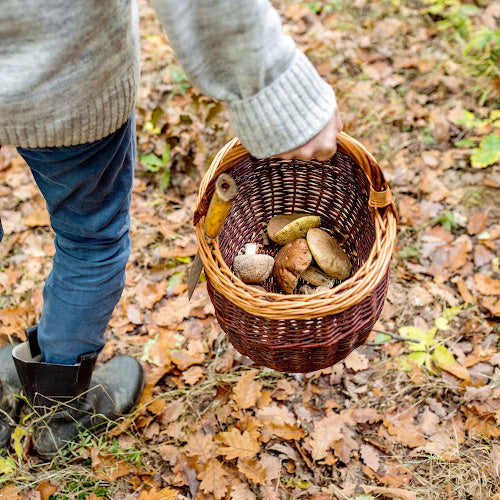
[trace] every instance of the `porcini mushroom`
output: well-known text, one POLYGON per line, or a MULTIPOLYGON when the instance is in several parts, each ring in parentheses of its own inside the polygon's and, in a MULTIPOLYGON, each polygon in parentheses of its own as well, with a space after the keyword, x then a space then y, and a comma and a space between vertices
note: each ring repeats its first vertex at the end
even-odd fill
POLYGON ((272 256, 264 254, 257 254, 259 246, 257 243, 247 243, 244 247, 244 254, 236 256, 233 261, 233 271, 236 276, 241 279, 244 283, 261 285, 270 275, 273 269, 274 264, 274 260, 272 256))
POLYGON ((292 293, 296 288, 301 273, 308 268, 312 261, 312 255, 309 249, 307 242, 304 237, 288 243, 284 246, 280 250, 276 256, 273 271, 273 275, 278 286, 286 293, 292 293))
POLYGON ((294 240, 305 237, 309 229, 319 227, 320 223, 320 217, 318 216, 305 214, 292 214, 283 214, 272 217, 268 223, 267 229, 268 237, 274 242, 283 245, 294 240))
POLYGON ((324 231, 318 228, 314 228, 309 230, 306 237, 309 248, 318 266, 328 275, 334 278, 341 280, 348 278, 351 272, 352 265, 348 257, 344 251, 332 237, 324 231))
POLYGON ((311 265, 299 276, 303 279, 308 283, 312 285, 317 287, 321 287, 332 288, 335 283, 334 279, 328 275, 320 269, 313 265, 311 265))

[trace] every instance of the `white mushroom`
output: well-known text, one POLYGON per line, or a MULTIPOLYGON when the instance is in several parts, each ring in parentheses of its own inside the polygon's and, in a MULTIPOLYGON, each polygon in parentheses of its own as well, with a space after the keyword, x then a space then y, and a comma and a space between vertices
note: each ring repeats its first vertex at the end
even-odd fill
POLYGON ((283 214, 272 217, 268 223, 267 232, 270 239, 276 243, 282 245, 300 238, 305 238, 308 230, 320 226, 320 217, 318 216, 305 214, 293 214, 283 214))
POLYGON ((266 281, 272 272, 274 264, 274 260, 272 256, 264 254, 256 254, 260 246, 256 243, 247 243, 244 247, 244 254, 235 257, 233 263, 233 273, 244 282, 248 284, 255 284, 260 285, 266 281))

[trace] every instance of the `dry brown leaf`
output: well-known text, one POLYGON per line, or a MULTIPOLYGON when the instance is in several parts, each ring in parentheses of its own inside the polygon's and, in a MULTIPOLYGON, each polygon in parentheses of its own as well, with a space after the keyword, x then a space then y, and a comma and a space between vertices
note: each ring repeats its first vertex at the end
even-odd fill
POLYGON ((229 485, 227 476, 228 474, 218 459, 210 459, 202 471, 198 473, 198 478, 202 480, 199 486, 205 493, 212 493, 217 500, 224 497, 227 491, 229 485))
POLYGON ((103 480, 112 482, 121 477, 126 475, 135 470, 135 466, 128 463, 123 460, 117 460, 114 455, 100 453, 98 449, 95 446, 91 451, 92 469, 96 476, 103 480))
POLYGON ((212 436, 203 434, 199 432, 195 434, 189 434, 187 438, 187 443, 183 450, 186 455, 191 456, 196 456, 199 463, 206 464, 211 459, 216 457, 216 449, 217 447, 213 440, 212 436))
POLYGON ((486 308, 490 312, 492 316, 500 316, 500 300, 495 297, 485 297, 481 302, 482 306, 486 308))
POLYGON ((266 479, 268 482, 273 480, 279 478, 281 474, 281 461, 277 456, 264 454, 261 458, 260 461, 266 472, 266 479))
POLYGON ((351 428, 346 425, 342 428, 343 437, 339 440, 332 443, 331 447, 337 457, 345 464, 349 463, 351 455, 353 451, 359 449, 360 445, 354 438, 356 434, 351 428))
POLYGON ((369 362, 368 358, 364 355, 356 351, 352 351, 347 357, 344 361, 346 368, 351 369, 356 372, 364 370, 369 367, 369 362))
POLYGON ((449 250, 446 263, 447 267, 452 271, 456 271, 463 267, 466 263, 468 259, 470 253, 472 249, 472 243, 471 238, 467 235, 463 235, 457 238, 449 250))
POLYGON ((417 497, 415 493, 410 491, 404 490, 400 488, 389 488, 373 486, 363 485, 362 487, 365 493, 374 493, 378 495, 382 495, 385 497, 398 500, 417 500, 417 497))
POLYGON ((221 445, 217 451, 229 460, 237 458, 252 458, 256 455, 260 448, 257 438, 247 431, 241 432, 235 428, 231 428, 230 431, 217 434, 214 438, 215 441, 221 443, 221 445))
POLYGON ((230 495, 230 500, 256 500, 257 498, 246 483, 237 483, 239 484, 232 485, 230 495))
POLYGON ((50 217, 48 212, 45 208, 32 212, 24 218, 24 224, 29 227, 41 227, 50 226, 50 217))
POLYGON ((477 291, 484 295, 500 295, 500 279, 493 279, 486 275, 481 273, 474 274, 474 283, 477 291))
POLYGON ((474 297, 467 286, 465 282, 462 278, 459 278, 456 283, 459 292, 464 302, 469 303, 474 303, 475 301, 474 297))
POLYGON ((205 369, 200 366, 193 366, 182 372, 182 377, 185 382, 189 385, 193 385, 202 379, 205 375, 205 369))
POLYGON ((206 347, 200 340, 194 340, 189 342, 186 349, 182 349, 175 351, 169 351, 169 356, 172 362, 182 371, 193 365, 202 363, 205 359, 206 355, 206 347))
POLYGON ((343 438, 343 428, 346 422, 346 417, 342 415, 332 414, 314 423, 314 429, 307 440, 313 460, 319 460, 324 459, 327 455, 327 451, 329 450, 333 443, 343 438))
POLYGON ((179 491, 173 488, 168 487, 163 489, 159 490, 153 487, 153 488, 146 490, 142 490, 139 495, 138 500, 177 500, 179 496, 179 491))
POLYGON ((144 310, 149 310, 153 308, 154 304, 161 300, 164 296, 166 294, 168 283, 165 281, 158 283, 149 283, 146 281, 141 281, 138 286, 136 291, 135 298, 139 306, 144 310))
POLYGON ((255 414, 258 419, 262 421, 267 421, 283 423, 287 423, 293 426, 296 422, 296 419, 292 412, 284 405, 278 405, 273 402, 273 403, 260 409, 256 410, 255 414))
POLYGON ((435 108, 431 110, 430 117, 431 124, 433 132, 433 136, 438 143, 443 144, 448 142, 450 137, 450 124, 445 113, 439 108, 435 108))
POLYGON ((440 421, 440 418, 426 406, 424 411, 419 417, 419 424, 418 429, 424 434, 430 436, 437 432, 440 421))
POLYGON ((394 440, 402 444, 411 448, 426 445, 426 439, 424 437, 413 423, 413 417, 405 415, 398 416, 388 415, 383 419, 383 424, 394 440))
POLYGON ((476 214, 469 217, 467 225, 467 232, 471 235, 476 235, 486 230, 487 226, 487 215, 482 212, 477 214, 476 214))
POLYGON ((375 473, 375 475, 380 482, 387 484, 394 487, 398 487, 404 485, 409 484, 413 476, 409 469, 406 467, 397 463, 390 463, 386 464, 387 470, 383 473, 375 473))
POLYGON ((365 464, 369 467, 376 473, 380 466, 380 459, 378 451, 372 446, 366 444, 362 444, 360 448, 360 454, 365 464))
POLYGON ((242 375, 233 389, 233 398, 240 409, 247 409, 255 406, 257 401, 261 395, 262 389, 262 384, 258 381, 254 380, 255 376, 258 372, 258 370, 253 369, 242 375))
POLYGON ((246 458, 240 460, 239 458, 237 468, 242 473, 255 484, 262 484, 266 482, 266 471, 262 464, 255 458, 252 459, 246 458))
POLYGON ((457 363, 450 365, 443 365, 436 361, 434 361, 436 365, 443 370, 455 376, 456 377, 466 381, 467 382, 471 382, 471 376, 469 372, 466 367, 461 365, 457 363))
POLYGON ((179 400, 177 400, 168 404, 164 410, 161 415, 160 421, 164 425, 168 423, 177 421, 181 417, 185 410, 185 406, 183 402, 179 400))

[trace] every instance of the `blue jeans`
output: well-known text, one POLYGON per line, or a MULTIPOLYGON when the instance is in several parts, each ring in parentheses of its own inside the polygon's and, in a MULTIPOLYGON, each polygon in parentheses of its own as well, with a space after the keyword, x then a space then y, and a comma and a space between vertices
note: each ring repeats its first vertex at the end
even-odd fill
POLYGON ((80 354, 100 351, 105 344, 104 335, 108 322, 124 288, 126 264, 130 253, 129 215, 136 150, 135 120, 133 115, 118 131, 98 141, 77 146, 29 149, 17 148, 30 168, 37 184, 45 199, 55 237, 55 252, 52 269, 44 285, 42 314, 38 329, 38 338, 42 354, 42 360, 49 363, 74 364, 80 354))

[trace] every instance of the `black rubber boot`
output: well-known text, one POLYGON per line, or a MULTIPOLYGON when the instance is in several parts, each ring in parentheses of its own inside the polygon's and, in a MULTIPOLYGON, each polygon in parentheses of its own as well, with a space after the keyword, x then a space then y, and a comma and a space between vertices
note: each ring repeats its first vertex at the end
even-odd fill
POLYGON ((35 423, 33 433, 33 445, 38 454, 44 458, 53 458, 71 442, 75 440, 81 431, 88 430, 97 433, 104 431, 107 424, 112 424, 116 419, 132 410, 138 402, 144 386, 144 373, 139 361, 129 356, 118 356, 94 370, 97 353, 83 354, 75 365, 63 365, 40 362, 41 357, 37 339, 37 326, 27 330, 28 341, 15 347, 12 352, 17 371, 28 400, 40 418, 35 423))
POLYGON ((17 397, 21 391, 21 383, 17 374, 15 366, 12 357, 12 345, 9 344, 0 349, 0 449, 6 449, 9 445, 11 432, 15 426, 15 421, 22 401, 17 397))

